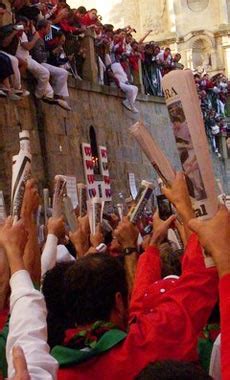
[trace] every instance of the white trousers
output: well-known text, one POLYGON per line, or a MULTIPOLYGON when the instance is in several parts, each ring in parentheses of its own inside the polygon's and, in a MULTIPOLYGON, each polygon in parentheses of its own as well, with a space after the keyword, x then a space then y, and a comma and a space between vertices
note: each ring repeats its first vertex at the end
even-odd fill
POLYGON ((47 69, 48 69, 49 72, 51 77, 53 90, 54 90, 54 94, 63 97, 68 97, 69 95, 67 83, 68 77, 68 73, 65 69, 54 66, 51 65, 46 63, 42 63, 41 65, 47 69))
POLYGON ((134 85, 122 83, 120 81, 120 86, 121 90, 125 93, 126 97, 129 102, 131 106, 135 106, 134 105, 138 92, 138 87, 134 86, 134 85))
POLYGON ((14 56, 9 54, 4 51, 0 51, 4 54, 8 56, 11 62, 11 63, 14 73, 11 77, 11 80, 13 88, 18 90, 21 89, 21 77, 19 69, 19 63, 18 59, 14 56))
POLYGON ((27 61, 27 68, 29 72, 31 72, 37 81, 36 89, 35 92, 35 96, 38 98, 42 98, 43 96, 52 98, 54 94, 54 92, 49 82, 50 76, 49 70, 30 57, 27 61))

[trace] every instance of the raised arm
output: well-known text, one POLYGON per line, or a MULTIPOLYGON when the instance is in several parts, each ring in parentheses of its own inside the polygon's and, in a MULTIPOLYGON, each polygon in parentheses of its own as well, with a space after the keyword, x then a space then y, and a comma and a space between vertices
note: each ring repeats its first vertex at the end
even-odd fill
POLYGON ((10 311, 11 315, 9 325, 9 334, 7 340, 6 352, 8 364, 8 377, 12 378, 15 374, 12 352, 13 346, 20 346, 24 353, 26 358, 29 375, 34 380, 42 379, 49 380, 56 378, 57 364, 55 360, 49 355, 49 347, 46 342, 47 341, 46 314, 46 308, 44 299, 41 293, 34 289, 29 273, 25 270, 25 266, 23 260, 23 255, 24 249, 27 239, 27 233, 22 221, 17 222, 13 227, 13 220, 8 218, 0 234, 0 244, 5 250, 8 260, 11 272, 10 287, 11 285, 10 311))

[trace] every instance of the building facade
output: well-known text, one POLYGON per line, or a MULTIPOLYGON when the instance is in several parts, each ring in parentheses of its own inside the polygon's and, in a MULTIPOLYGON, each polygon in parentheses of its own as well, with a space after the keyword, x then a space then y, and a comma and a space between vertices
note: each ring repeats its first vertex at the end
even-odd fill
POLYGON ((138 38, 151 28, 153 31, 148 39, 158 42, 162 47, 170 46, 173 52, 179 51, 182 56, 182 63, 187 67, 200 72, 209 72, 212 74, 222 71, 230 78, 230 0, 127 0, 123 0, 118 4, 114 0, 114 7, 110 13, 110 22, 119 23, 119 12, 124 20, 125 25, 131 24, 136 26, 138 38))

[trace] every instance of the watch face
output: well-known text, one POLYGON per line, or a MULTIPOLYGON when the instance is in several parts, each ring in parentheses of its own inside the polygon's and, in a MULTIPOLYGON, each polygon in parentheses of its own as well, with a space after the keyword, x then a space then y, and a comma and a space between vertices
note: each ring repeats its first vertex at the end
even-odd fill
POLYGON ((209 3, 209 0, 187 0, 187 4, 190 10, 194 11, 195 12, 204 11, 202 10, 206 9, 209 3))

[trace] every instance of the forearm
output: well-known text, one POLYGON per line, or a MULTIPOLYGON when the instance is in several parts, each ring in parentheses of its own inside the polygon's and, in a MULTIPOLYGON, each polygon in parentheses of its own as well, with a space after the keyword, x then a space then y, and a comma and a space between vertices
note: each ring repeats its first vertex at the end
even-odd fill
POLYGON ((9 293, 9 267, 7 259, 3 250, 1 248, 0 250, 0 312, 4 307, 6 302, 7 296, 9 293))
POLYGON ((31 41, 22 43, 22 47, 27 50, 29 51, 32 50, 36 43, 38 39, 37 37, 34 37, 31 41))
POLYGON ((43 277, 46 272, 54 267, 56 263, 57 251, 57 246, 58 240, 56 236, 52 234, 49 233, 42 253, 41 260, 41 276, 43 277))
POLYGON ((124 264, 125 269, 126 273, 126 276, 128 284, 129 294, 131 295, 134 283, 136 270, 137 266, 137 253, 135 252, 131 254, 126 256, 125 255, 124 264))
POLYGON ((44 299, 41 293, 35 290, 29 275, 27 271, 21 270, 23 271, 17 271, 11 278, 10 283, 12 291, 10 301, 10 309, 11 315, 9 325, 9 334, 7 340, 7 345, 6 350, 8 365, 8 377, 11 378, 14 376, 14 368, 12 360, 12 349, 15 345, 19 345, 24 351, 30 376, 34 380, 42 379, 49 380, 56 378, 57 364, 55 360, 49 355, 49 347, 46 342, 47 340, 46 313, 46 308, 44 299))
POLYGON ((41 271, 41 259, 40 248, 38 242, 37 231, 37 227, 35 222, 33 218, 30 218, 25 221, 26 229, 28 233, 28 241, 25 248, 24 257, 25 269, 30 273, 32 280, 36 283, 40 283, 41 271))

